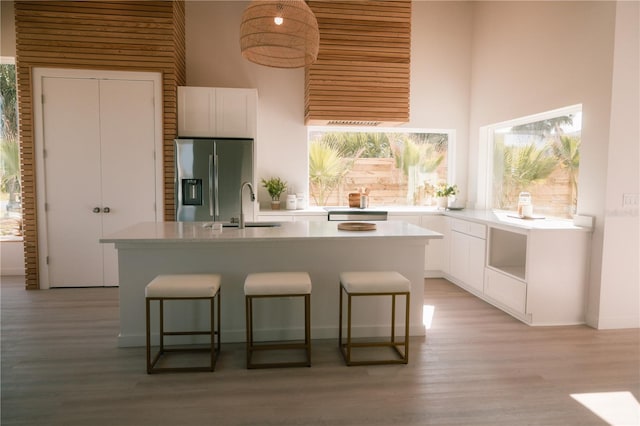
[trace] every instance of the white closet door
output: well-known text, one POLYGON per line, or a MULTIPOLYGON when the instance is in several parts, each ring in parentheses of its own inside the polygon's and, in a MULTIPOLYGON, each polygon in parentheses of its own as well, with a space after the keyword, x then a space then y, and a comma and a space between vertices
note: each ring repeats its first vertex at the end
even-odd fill
POLYGON ((48 273, 49 287, 110 286, 118 285, 117 252, 113 246, 98 243, 101 237, 141 221, 155 221, 155 129, 154 82, 150 80, 130 80, 52 77, 44 77, 42 82, 43 100, 44 156, 47 238, 48 273))
MULTIPOLYGON (((109 213, 103 213, 103 234, 109 234, 142 221, 155 221, 155 200, 154 127, 154 85, 153 81, 113 80, 101 80, 100 85, 100 128, 101 132, 102 196, 103 211, 108 207, 109 213)), ((117 252, 112 245, 104 245, 104 285, 111 286, 118 284, 117 252)))
POLYGON ((103 286, 103 262, 102 247, 98 242, 101 230, 102 213, 94 213, 94 209, 101 208, 99 133, 99 80, 68 78, 55 78, 45 77, 42 82, 43 100, 45 189, 46 193, 47 253, 41 255, 48 256, 49 283, 50 287, 71 286, 103 286))

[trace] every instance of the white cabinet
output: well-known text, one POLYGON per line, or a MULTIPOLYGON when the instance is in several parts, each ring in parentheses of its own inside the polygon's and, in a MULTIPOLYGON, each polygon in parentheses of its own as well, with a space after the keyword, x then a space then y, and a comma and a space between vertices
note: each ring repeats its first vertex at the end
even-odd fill
POLYGON ((388 220, 404 221, 415 225, 421 226, 421 217, 420 215, 410 214, 404 214, 396 212, 388 212, 388 220))
POLYGON ((489 231, 489 252, 485 277, 484 293, 488 297, 504 305, 509 309, 513 310, 518 315, 526 314, 527 276, 527 264, 526 259, 528 235, 526 232, 519 232, 491 227, 489 231))
POLYGON ((293 222, 295 218, 291 215, 282 214, 282 215, 277 214, 271 215, 260 215, 260 213, 257 217, 257 221, 260 222, 293 222))
POLYGON ((486 276, 485 292, 488 300, 529 324, 536 325, 559 325, 584 323, 585 317, 586 292, 589 251, 591 234, 585 230, 571 229, 533 229, 525 231, 495 228, 491 228, 488 242, 489 254, 486 276))
POLYGON ((431 239, 426 247, 425 254, 425 277, 442 277, 443 272, 448 272, 449 254, 448 252, 449 242, 447 223, 448 218, 441 215, 436 215, 430 214, 428 215, 423 215, 421 219, 420 225, 424 228, 443 234, 443 239, 431 239))
POLYGON ((474 293, 482 293, 484 290, 484 277, 486 246, 486 226, 482 224, 456 219, 451 219, 450 234, 450 263, 449 274, 457 283, 475 290, 474 293))
POLYGON ((526 282, 513 277, 491 268, 486 268, 484 291, 485 295, 513 310, 518 314, 524 314, 525 312, 527 287, 526 282))
POLYGON ((319 213, 321 214, 313 214, 295 215, 294 218, 295 221, 319 221, 324 222, 328 220, 327 218, 327 214, 325 213, 326 214, 319 213))
POLYGON ((225 88, 195 87, 180 86, 178 90, 178 136, 183 137, 238 137, 255 138, 256 134, 257 99, 257 89, 225 88))
POLYGON ((424 277, 429 278, 442 277, 444 273, 448 273, 449 255, 448 218, 440 214, 424 213, 419 215, 407 213, 389 212, 388 220, 402 220, 415 225, 443 234, 443 238, 439 239, 431 239, 425 248, 425 256, 424 277))
POLYGON ((257 221, 264 222, 283 222, 306 221, 320 221, 327 222, 327 213, 313 213, 291 210, 283 210, 281 211, 271 211, 267 212, 261 211, 257 216, 257 221))
POLYGON ((216 88, 216 92, 215 126, 216 137, 240 137, 255 138, 256 134, 257 98, 257 89, 216 88))
POLYGON ((177 87, 178 101, 178 136, 182 137, 195 136, 215 136, 216 128, 215 116, 216 106, 216 88, 191 87, 177 87))
POLYGON ((589 256, 590 234, 587 230, 568 227, 562 229, 544 228, 510 226, 498 221, 481 223, 450 217, 450 271, 445 276, 453 282, 524 322, 533 325, 557 325, 578 324, 584 322, 587 278, 587 264, 589 256))
MULTIPOLYGON (((432 251, 437 254, 437 250, 432 249, 433 245, 441 244, 441 240, 432 239, 425 247, 425 266, 424 268, 425 272, 424 277, 437 277, 441 276, 441 272, 437 272, 436 266, 432 266, 431 262, 432 260, 430 255, 432 251)), ((395 212, 388 212, 388 220, 400 220, 415 225, 427 228, 439 232, 437 229, 432 228, 423 225, 424 216, 419 215, 395 212)))

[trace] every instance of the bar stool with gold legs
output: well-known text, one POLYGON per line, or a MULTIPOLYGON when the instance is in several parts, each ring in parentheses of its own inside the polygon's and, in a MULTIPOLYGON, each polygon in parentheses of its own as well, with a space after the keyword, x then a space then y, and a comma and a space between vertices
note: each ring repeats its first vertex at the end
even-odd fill
POLYGON ((182 274, 178 275, 160 275, 153 279, 145 288, 146 310, 146 347, 147 373, 186 371, 214 371, 215 366, 220 349, 220 285, 221 277, 217 274, 182 274), (206 331, 165 331, 164 324, 164 305, 167 300, 197 300, 202 299, 210 301, 210 328, 206 331), (158 361, 165 353, 174 352, 193 352, 196 351, 210 351, 209 365, 205 366, 173 367, 155 367, 158 361), (165 347, 165 336, 184 336, 187 335, 206 335, 210 337, 207 347, 198 347, 191 345, 187 347, 169 348, 165 347), (151 334, 150 313, 152 301, 159 301, 159 349, 152 360, 151 356, 151 334), (217 308, 213 303, 217 297, 217 308))
POLYGON ((254 273, 247 275, 244 285, 246 312, 247 359, 246 364, 249 369, 258 368, 311 366, 310 311, 310 297, 312 285, 308 272, 270 272, 268 273, 254 273), (254 341, 253 306, 255 299, 260 298, 283 298, 281 297, 292 298, 299 297, 304 299, 304 342, 258 342, 254 341), (305 358, 301 361, 284 361, 254 362, 255 352, 262 351, 285 350, 300 350, 304 350, 305 358))
POLYGON ((344 272, 340 274, 340 288, 339 337, 339 347, 347 365, 402 364, 408 364, 409 344, 410 294, 411 284, 409 280, 399 273, 394 271, 368 271, 366 272, 344 272), (352 298, 363 296, 391 296, 391 321, 390 340, 381 341, 368 338, 354 341, 352 334, 352 298), (389 347, 393 348, 396 356, 392 358, 374 359, 369 359, 354 361, 352 352, 353 348, 374 348, 377 347, 389 347), (405 296, 405 312, 404 339, 397 342, 395 332, 396 300, 397 296, 405 296), (343 342, 343 292, 347 297, 347 331, 346 342, 343 342))

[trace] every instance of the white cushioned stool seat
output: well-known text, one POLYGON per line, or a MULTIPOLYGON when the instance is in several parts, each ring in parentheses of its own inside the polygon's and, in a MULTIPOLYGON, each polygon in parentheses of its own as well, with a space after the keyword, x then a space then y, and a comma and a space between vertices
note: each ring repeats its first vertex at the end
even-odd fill
POLYGON ((220 312, 221 298, 220 294, 221 278, 219 274, 169 274, 156 276, 145 288, 146 318, 146 347, 147 373, 186 371, 214 371, 220 349, 221 324, 220 320, 221 316, 220 312), (165 330, 164 317, 164 308, 166 303, 181 305, 206 301, 209 306, 209 330, 173 330, 169 331, 165 330), (183 367, 157 366, 159 360, 171 352, 196 352, 202 351, 209 352, 209 364, 205 366, 189 366, 183 367), (208 336, 207 346, 193 345, 178 347, 174 345, 170 347, 165 346, 165 337, 172 336, 195 336, 198 335, 208 336), (151 305, 152 301, 158 304, 159 332, 158 330, 159 349, 152 358, 151 352, 151 305))
POLYGON ((244 283, 247 342, 246 347, 247 352, 246 361, 247 368, 294 367, 311 366, 310 308, 310 301, 312 285, 309 274, 305 272, 265 272, 248 274, 244 283), (282 297, 291 299, 296 298, 302 298, 304 303, 304 341, 254 341, 254 319, 253 310, 255 301, 259 299, 270 299, 282 297), (254 357, 255 352, 274 351, 281 351, 283 350, 303 350, 305 355, 304 360, 292 360, 288 361, 276 360, 255 362, 254 357))
POLYGON ((244 289, 245 295, 276 295, 299 294, 307 294, 311 292, 311 280, 308 273, 304 272, 270 272, 268 273, 253 273, 248 275, 244 284, 244 289))
MULTIPOLYGON (((347 365, 398 364, 407 364, 409 349, 410 303, 411 282, 407 278, 395 271, 355 271, 340 273, 339 318, 339 347, 347 365), (361 299, 368 297, 372 298, 389 297, 391 302, 390 311, 390 335, 388 340, 382 340, 375 338, 361 337, 355 340, 352 335, 354 330, 352 319, 354 308, 351 301, 357 297, 361 299), (391 348, 393 357, 385 356, 369 357, 358 361, 354 360, 351 352, 358 351, 362 348, 376 349, 383 348, 391 348), (404 298, 404 331, 402 340, 396 339, 396 301, 397 297, 404 298), (343 342, 343 300, 346 294, 346 340, 343 342)), ((362 305, 357 309, 362 309, 362 305)))
POLYGON ((392 271, 386 271, 376 272, 368 271, 366 272, 344 272, 340 274, 340 280, 347 292, 352 293, 368 293, 405 292, 409 292, 411 287, 410 281, 398 272, 392 271))
POLYGON ((214 297, 220 288, 221 277, 217 274, 186 274, 184 275, 160 275, 153 279, 145 288, 145 297, 158 298, 201 298, 214 297))

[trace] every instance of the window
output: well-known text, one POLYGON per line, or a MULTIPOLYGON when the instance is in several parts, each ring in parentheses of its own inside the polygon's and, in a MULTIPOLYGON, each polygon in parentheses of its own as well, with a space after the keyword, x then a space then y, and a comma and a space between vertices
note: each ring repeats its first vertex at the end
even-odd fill
POLYGON ((3 63, 0 66, 0 114, 1 118, 0 127, 0 240, 20 239, 22 234, 21 193, 20 180, 20 167, 17 116, 16 78, 15 65, 3 63))
POLYGON ((512 121, 490 126, 487 131, 489 160, 491 173, 487 178, 487 199, 493 209, 512 211, 517 209, 518 197, 521 192, 530 192, 534 209, 534 216, 549 216, 563 218, 570 218, 575 214, 577 205, 582 115, 581 106, 574 106, 512 121))
POLYGON ((450 171, 449 162, 453 135, 453 131, 413 131, 393 129, 351 129, 347 131, 342 128, 312 127, 308 131, 309 149, 309 204, 317 206, 348 206, 349 193, 365 191, 369 193, 369 206, 410 205, 434 205, 434 188, 439 184, 447 181, 450 171))

